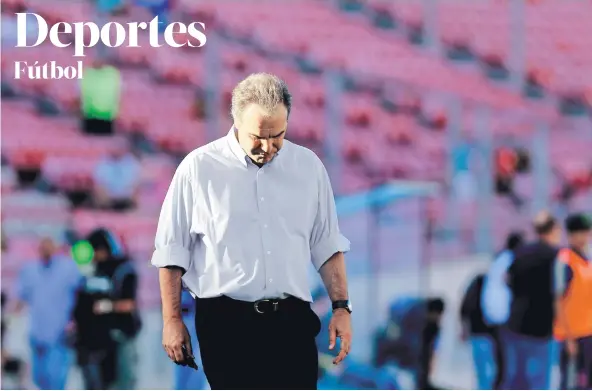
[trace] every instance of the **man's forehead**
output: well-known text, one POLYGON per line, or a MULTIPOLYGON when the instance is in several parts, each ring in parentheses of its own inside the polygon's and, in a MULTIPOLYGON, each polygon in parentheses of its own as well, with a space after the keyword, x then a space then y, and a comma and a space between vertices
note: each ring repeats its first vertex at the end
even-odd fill
POLYGON ((286 130, 287 122, 286 118, 268 117, 261 117, 259 118, 254 118, 249 122, 244 122, 247 126, 248 131, 252 134, 264 137, 270 136, 274 136, 281 132, 286 130))
POLYGON ((284 106, 279 106, 271 112, 267 111, 258 105, 252 104, 246 108, 242 116, 242 122, 249 125, 249 127, 256 128, 262 131, 273 131, 286 126, 287 118, 287 111, 284 106))

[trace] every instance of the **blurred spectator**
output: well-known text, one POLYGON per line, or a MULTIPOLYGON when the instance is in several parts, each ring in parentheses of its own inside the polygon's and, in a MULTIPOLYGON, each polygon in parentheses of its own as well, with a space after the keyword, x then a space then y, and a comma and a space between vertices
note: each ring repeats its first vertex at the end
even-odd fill
POLYGON ((325 372, 319 380, 319 389, 327 389, 376 390, 398 390, 405 389, 400 386, 395 374, 391 373, 387 367, 377 368, 354 360, 349 357, 343 361, 343 368, 335 375, 331 373, 332 359, 330 355, 319 358, 321 372, 325 372))
POLYGON ((122 12, 126 6, 126 1, 122 0, 93 0, 96 4, 97 10, 100 14, 109 15, 117 14, 118 12, 122 12))
POLYGON ((546 212, 541 212, 535 217, 534 228, 538 238, 534 243, 525 245, 516 250, 514 259, 508 271, 508 279, 513 299, 507 326, 502 333, 502 339, 504 346, 504 378, 502 389, 550 389, 551 371, 554 364, 553 355, 553 325, 555 314, 556 297, 563 294, 554 282, 558 249, 561 239, 561 228, 553 216, 546 212), (522 378, 525 382, 518 382, 522 378))
POLYGON ((0 177, 1 175, 1 187, 2 191, 9 191, 15 188, 18 184, 18 180, 17 175, 11 166, 3 165, 1 168, 0 177))
POLYGON ((72 260, 57 254, 55 244, 51 239, 45 238, 39 244, 39 260, 25 264, 21 270, 17 284, 17 290, 16 297, 18 301, 16 305, 17 312, 24 306, 28 306, 29 312, 30 342, 32 354, 32 369, 34 383, 41 389, 64 389, 71 362, 71 354, 67 342, 67 336, 71 323, 71 318, 76 292, 80 284, 81 277, 75 264, 72 260))
POLYGON ((464 139, 453 149, 454 158, 453 156, 454 163, 453 186, 454 195, 458 200, 469 201, 475 197, 476 189, 475 179, 470 169, 473 158, 473 154, 474 146, 472 140, 464 139))
POLYGON ((516 166, 516 171, 519 173, 529 173, 531 170, 531 159, 530 154, 527 149, 523 148, 516 148, 516 159, 517 157, 516 166))
POLYGON ((560 252, 558 265, 560 277, 558 283, 563 287, 563 295, 560 299, 554 333, 557 340, 561 342, 561 358, 560 362, 561 376, 561 382, 560 389, 592 389, 592 267, 589 256, 589 248, 592 230, 592 222, 582 214, 572 214, 566 219, 565 226, 568 236, 569 248, 560 252))
POLYGON ((445 307, 442 299, 438 298, 423 299, 419 298, 403 298, 398 300, 391 306, 390 317, 387 327, 378 333, 374 360, 374 364, 379 367, 391 362, 403 369, 411 370, 416 380, 415 388, 420 389, 436 389, 430 381, 434 366, 434 353, 437 346, 437 340, 440 333, 440 322, 445 307))
POLYGON ((140 164, 136 157, 130 152, 129 145, 126 141, 122 140, 120 144, 109 154, 100 161, 95 169, 93 178, 94 182, 93 197, 96 207, 116 210, 120 211, 132 208, 136 205, 139 191, 141 168, 140 164))
POLYGON ((485 276, 479 273, 472 281, 466 291, 461 304, 461 313, 462 339, 470 342, 472 350, 472 354, 477 382, 477 389, 482 390, 487 390, 492 389, 494 379, 496 372, 496 368, 494 358, 494 345, 492 340, 493 328, 486 324, 481 305, 481 299, 485 276))
POLYGON ((158 17, 160 23, 158 27, 161 34, 165 30, 167 25, 169 24, 170 16, 170 12, 173 4, 173 0, 136 0, 136 5, 138 5, 147 8, 151 12, 154 17, 158 17))
POLYGON ((560 201, 566 205, 568 205, 574 196, 579 193, 592 188, 592 167, 588 170, 582 170, 571 176, 566 177, 556 170, 555 174, 559 179, 561 183, 561 187, 558 197, 560 201))
POLYGON ((524 202, 520 196, 516 192, 514 186, 514 181, 517 170, 518 161, 518 157, 515 151, 510 148, 503 147, 496 151, 495 162, 495 175, 496 190, 498 194, 507 196, 516 207, 520 208, 524 202))
POLYGON ((84 69, 84 77, 81 82, 81 108, 83 119, 83 129, 86 133, 94 135, 112 135, 114 131, 114 122, 118 115, 120 106, 121 84, 121 76, 119 70, 104 60, 95 60, 92 66, 84 69))
MULTIPOLYGON (((97 24, 100 30, 106 24, 111 21, 112 16, 124 14, 128 9, 126 0, 93 0, 96 6, 97 14, 97 24)), ((109 58, 111 53, 110 48, 103 43, 100 39, 95 47, 97 52, 96 54, 98 59, 105 61, 109 58)))
MULTIPOLYGON (((9 13, 2 13, 1 18, 1 40, 3 49, 14 48, 17 44, 18 33, 17 35, 17 19, 13 14, 9 13)), ((38 37, 38 23, 26 23, 26 37, 38 37)), ((28 44, 32 44, 34 42, 27 38, 28 44)), ((26 12, 22 10, 16 12, 26 12)))
POLYGON ((93 260, 94 270, 87 276, 78 296, 74 312, 77 331, 76 347, 78 363, 82 370, 86 389, 134 389, 136 381, 136 367, 138 360, 136 348, 136 337, 141 327, 136 300, 138 281, 137 274, 128 258, 122 251, 121 245, 112 233, 104 229, 97 229, 88 236, 88 243, 93 247, 93 260))
MULTIPOLYGON (((480 302, 485 323, 492 328, 491 342, 495 353, 496 367, 496 376, 493 385, 494 389, 500 389, 503 378, 503 345, 500 340, 501 328, 509 318, 512 298, 510 289, 507 285, 507 272, 514 259, 514 254, 517 249, 524 244, 524 234, 521 232, 513 232, 508 235, 506 242, 506 248, 497 256, 486 274, 480 302)), ((485 339, 482 343, 489 343, 485 339)))
POLYGON ((7 298, 4 292, 1 292, 1 307, 2 311, 1 330, 1 351, 2 385, 2 389, 25 389, 25 365, 20 359, 13 357, 6 351, 5 338, 6 331, 5 316, 5 309, 7 298), (11 387, 6 387, 6 384, 10 384, 11 387))

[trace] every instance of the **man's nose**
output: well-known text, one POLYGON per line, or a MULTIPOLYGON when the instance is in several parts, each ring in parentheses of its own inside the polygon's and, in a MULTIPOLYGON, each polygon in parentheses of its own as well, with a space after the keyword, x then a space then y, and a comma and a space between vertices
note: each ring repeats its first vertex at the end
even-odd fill
POLYGON ((266 153, 268 153, 272 151, 273 147, 273 141, 268 139, 264 139, 262 140, 261 141, 261 149, 266 153))

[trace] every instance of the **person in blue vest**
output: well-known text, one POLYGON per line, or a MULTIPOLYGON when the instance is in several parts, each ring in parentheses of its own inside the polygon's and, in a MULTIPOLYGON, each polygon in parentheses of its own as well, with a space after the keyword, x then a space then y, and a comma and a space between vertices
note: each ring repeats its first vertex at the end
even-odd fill
POLYGON ((68 342, 68 335, 72 322, 72 316, 77 290, 82 282, 82 277, 73 261, 65 256, 58 255, 55 243, 49 237, 40 241, 39 250, 39 260, 25 263, 20 272, 17 283, 16 306, 17 312, 26 305, 29 316, 29 339, 32 355, 32 370, 33 380, 39 389, 65 389, 68 375, 72 362, 72 356, 68 342))
POLYGON ((181 300, 183 319, 191 339, 193 354, 199 370, 195 370, 188 366, 174 365, 174 390, 201 390, 208 389, 207 380, 204 372, 201 367, 202 366, 195 326, 194 318, 195 320, 195 300, 187 290, 183 290, 181 300))

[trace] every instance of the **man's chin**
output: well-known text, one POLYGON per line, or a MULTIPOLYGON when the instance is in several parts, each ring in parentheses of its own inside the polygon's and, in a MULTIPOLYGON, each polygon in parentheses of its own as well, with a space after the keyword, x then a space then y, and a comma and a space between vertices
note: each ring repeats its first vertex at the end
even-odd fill
POLYGON ((259 162, 260 163, 264 163, 268 162, 272 159, 273 155, 265 155, 261 156, 262 155, 255 157, 255 161, 259 162))

